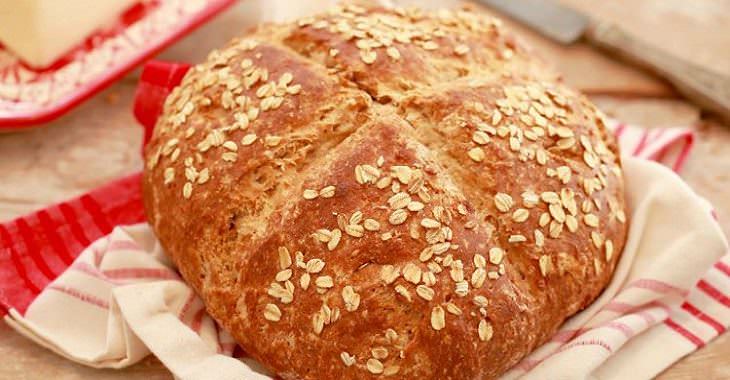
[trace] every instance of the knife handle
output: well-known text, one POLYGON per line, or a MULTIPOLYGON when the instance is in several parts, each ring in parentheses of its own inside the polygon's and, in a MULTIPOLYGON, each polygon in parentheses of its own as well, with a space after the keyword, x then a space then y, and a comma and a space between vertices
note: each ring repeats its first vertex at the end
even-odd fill
POLYGON ((714 112, 726 121, 730 122, 730 77, 721 74, 707 69, 666 52, 631 35, 620 28, 608 22, 599 22, 590 28, 586 35, 586 39, 593 45, 617 54, 623 58, 653 71, 665 78, 675 86, 679 92, 706 110, 714 112))

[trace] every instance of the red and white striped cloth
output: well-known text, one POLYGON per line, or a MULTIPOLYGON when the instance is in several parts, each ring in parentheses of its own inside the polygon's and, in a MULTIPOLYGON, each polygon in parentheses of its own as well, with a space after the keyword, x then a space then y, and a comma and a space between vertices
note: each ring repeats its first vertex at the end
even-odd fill
MULTIPOLYGON (((176 376, 186 379, 207 379, 214 372, 216 379, 269 379, 256 364, 230 357, 235 345, 229 335, 220 330, 204 310, 203 305, 166 260, 144 219, 140 190, 140 174, 135 174, 76 198, 0 225, 0 307, 6 312, 5 321, 22 334, 65 357, 90 366, 119 368, 134 364, 152 351, 176 376)), ((624 158, 631 223, 628 242, 612 282, 596 302, 567 322, 553 338, 512 369, 504 378, 550 379, 647 379, 724 332, 730 322, 730 262, 726 242, 709 206, 670 170, 679 170, 691 151, 694 133, 684 128, 646 130, 621 124, 614 124, 624 158)), ((188 66, 151 63, 143 74, 141 87, 148 101, 136 110, 138 119, 148 126, 153 125, 162 100, 171 87, 178 83, 188 66)))

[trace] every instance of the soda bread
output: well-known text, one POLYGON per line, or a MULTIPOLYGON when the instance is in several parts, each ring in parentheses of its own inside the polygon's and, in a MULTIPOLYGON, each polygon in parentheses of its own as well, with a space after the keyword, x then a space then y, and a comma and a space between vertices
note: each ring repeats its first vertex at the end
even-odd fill
POLYGON ((208 312, 234 336, 244 350, 282 379, 494 379, 552 336, 566 319, 592 302, 609 282, 625 242, 627 230, 621 166, 616 143, 600 112, 583 96, 570 89, 523 44, 505 31, 498 20, 466 10, 434 12, 349 6, 289 24, 263 25, 210 55, 205 62, 192 68, 168 98, 145 156, 144 196, 149 222, 182 275, 204 301, 208 312))

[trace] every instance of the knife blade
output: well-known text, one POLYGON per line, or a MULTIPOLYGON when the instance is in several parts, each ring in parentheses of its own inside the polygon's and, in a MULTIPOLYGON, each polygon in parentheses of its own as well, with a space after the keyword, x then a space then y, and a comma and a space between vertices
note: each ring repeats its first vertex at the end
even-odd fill
POLYGON ((482 3, 510 16, 536 30, 542 34, 563 44, 569 44, 575 42, 581 38, 590 25, 590 17, 554 1, 544 0, 478 0, 482 3))
POLYGON ((631 34, 619 27, 606 21, 593 20, 588 16, 571 8, 559 4, 557 0, 477 0, 489 7, 495 9, 528 26, 549 38, 563 44, 571 44, 581 39, 618 57, 654 72, 673 84, 678 91, 704 109, 715 113, 730 123, 730 77, 667 52, 660 47, 647 43, 640 37, 631 34))

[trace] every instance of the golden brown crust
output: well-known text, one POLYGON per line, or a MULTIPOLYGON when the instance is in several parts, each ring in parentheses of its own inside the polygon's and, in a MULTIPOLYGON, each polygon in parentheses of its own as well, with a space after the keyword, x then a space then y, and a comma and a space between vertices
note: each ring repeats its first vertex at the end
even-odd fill
POLYGON ((192 70, 169 98, 146 154, 144 196, 151 225, 182 274, 204 300, 209 313, 238 340, 246 352, 284 379, 361 379, 385 377, 408 379, 489 379, 497 377, 550 337, 566 318, 590 304, 609 281, 626 238, 622 175, 615 142, 605 129, 600 113, 583 97, 562 86, 556 76, 490 18, 464 11, 429 14, 420 11, 347 8, 291 24, 264 26, 211 56, 192 70))

